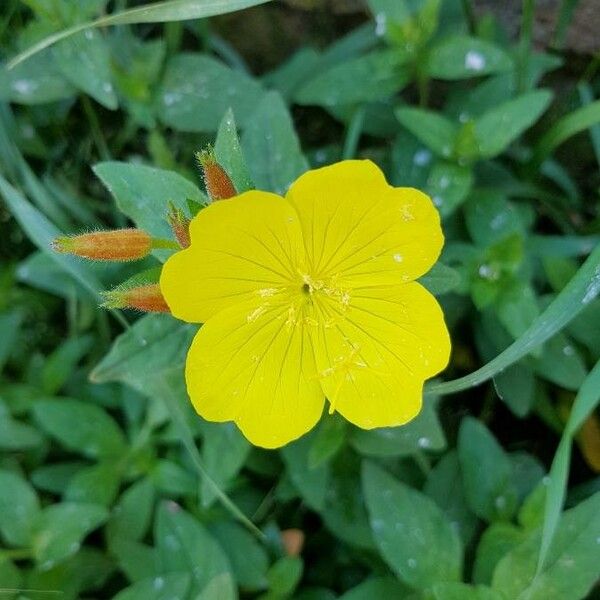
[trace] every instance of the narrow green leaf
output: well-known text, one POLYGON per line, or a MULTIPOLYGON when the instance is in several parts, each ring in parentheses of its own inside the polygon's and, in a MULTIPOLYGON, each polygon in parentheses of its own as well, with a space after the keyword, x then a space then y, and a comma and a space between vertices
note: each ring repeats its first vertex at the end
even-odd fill
POLYGON ((505 556, 496 567, 493 578, 492 587, 511 600, 579 600, 586 598, 600 575, 599 547, 600 531, 600 492, 596 494, 561 516, 544 566, 541 570, 537 570, 537 560, 542 536, 540 529, 531 532, 526 540, 505 556))
POLYGON ((203 18, 235 11, 265 3, 270 0, 165 0, 165 1, 148 4, 111 14, 89 22, 79 24, 46 37, 12 59, 7 65, 10 70, 23 61, 51 45, 74 34, 93 28, 127 24, 169 22, 203 18))
POLYGON ((566 494, 571 452, 572 439, 589 416, 593 412, 600 401, 600 360, 585 379, 577 395, 551 466, 544 510, 544 516, 538 560, 538 574, 546 564, 551 545, 556 533, 562 508, 566 494))
POLYGON ((442 395, 452 393, 475 386, 489 379, 523 357, 550 338, 564 327, 600 293, 600 246, 598 246, 579 269, 576 275, 523 335, 495 358, 476 371, 458 379, 441 383, 436 383, 426 387, 426 393, 442 395))
POLYGON ((578 109, 570 113, 561 119, 550 128, 537 143, 531 163, 533 169, 540 165, 544 159, 566 140, 572 136, 593 126, 600 122, 600 99, 578 109))
POLYGON ((254 187, 239 140, 233 111, 230 107, 223 117, 218 129, 214 147, 214 151, 218 162, 225 170, 231 178, 235 188, 238 193, 244 192, 254 187))

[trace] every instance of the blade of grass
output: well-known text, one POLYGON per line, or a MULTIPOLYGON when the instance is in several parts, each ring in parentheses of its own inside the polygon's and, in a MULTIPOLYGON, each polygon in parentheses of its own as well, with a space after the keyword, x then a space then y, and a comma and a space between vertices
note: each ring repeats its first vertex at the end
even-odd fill
POLYGON ((479 369, 469 375, 450 381, 432 384, 426 387, 425 392, 429 394, 436 394, 440 395, 453 393, 476 386, 489 379, 523 357, 557 333, 566 325, 600 293, 600 246, 597 246, 564 289, 558 295, 547 308, 532 324, 524 334, 495 358, 479 369))
POLYGON ((556 24, 554 35, 553 46, 560 48, 563 46, 567 31, 572 19, 572 16, 579 0, 563 0, 560 7, 556 24))
POLYGON ((179 402, 173 391, 173 386, 169 385, 166 376, 157 381, 157 385, 174 424, 178 430, 180 437, 182 443, 186 449, 200 477, 206 482, 213 493, 230 513, 260 539, 265 539, 264 533, 246 516, 209 475, 205 468, 199 451, 196 445, 193 434, 180 407, 179 402))
POLYGON ((572 443, 573 438, 586 420, 595 409, 600 401, 600 361, 598 361, 583 383, 576 397, 551 467, 549 476, 550 480, 547 489, 545 504, 540 551, 538 557, 537 574, 541 573, 547 559, 549 550, 557 528, 566 495, 572 443))
POLYGON ((126 24, 166 22, 197 19, 228 13, 265 3, 271 0, 170 0, 144 5, 101 17, 93 21, 78 24, 49 36, 20 53, 8 62, 6 66, 9 70, 44 49, 74 34, 91 28, 126 24))
POLYGON ((531 163, 532 169, 537 169, 542 162, 551 152, 565 141, 572 136, 593 126, 600 123, 600 99, 586 105, 572 112, 561 119, 552 127, 551 127, 538 143, 534 151, 531 163))
POLYGON ((343 159, 350 159, 355 157, 364 123, 365 113, 365 109, 363 105, 355 109, 347 128, 343 148, 343 159))
MULTIPOLYGON (((594 151, 598 165, 600 165, 600 124, 595 124, 590 127, 590 134, 594 151)), ((579 95, 582 105, 587 106, 593 103, 594 97, 591 87, 588 83, 581 83, 578 87, 579 95)))

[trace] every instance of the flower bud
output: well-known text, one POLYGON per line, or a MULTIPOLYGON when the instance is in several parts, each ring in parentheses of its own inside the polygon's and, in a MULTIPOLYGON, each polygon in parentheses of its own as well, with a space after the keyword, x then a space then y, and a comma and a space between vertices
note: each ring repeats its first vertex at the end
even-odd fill
POLYGON ((281 537, 284 549, 288 556, 297 556, 301 553, 305 539, 305 533, 299 529, 288 529, 281 532, 281 537))
POLYGON ((71 254, 84 258, 103 261, 129 261, 141 259, 147 256, 152 248, 152 237, 142 230, 130 228, 117 230, 92 232, 79 235, 59 237, 54 240, 52 244, 53 249, 57 252, 71 254))
POLYGON ((103 293, 105 301, 102 305, 104 308, 117 309, 127 308, 134 309, 144 312, 156 312, 169 313, 170 310, 160 290, 160 285, 155 283, 129 288, 117 288, 108 292, 103 293))
POLYGON ((169 207, 167 215, 167 220, 179 244, 182 248, 186 248, 190 246, 190 240, 189 229, 190 219, 186 216, 182 210, 176 207, 171 203, 169 203, 169 207))
POLYGON ((196 153, 196 158, 202 170, 206 189, 211 200, 218 200, 230 198, 238 194, 229 176, 223 168, 217 161, 213 149, 209 146, 207 149, 196 153))

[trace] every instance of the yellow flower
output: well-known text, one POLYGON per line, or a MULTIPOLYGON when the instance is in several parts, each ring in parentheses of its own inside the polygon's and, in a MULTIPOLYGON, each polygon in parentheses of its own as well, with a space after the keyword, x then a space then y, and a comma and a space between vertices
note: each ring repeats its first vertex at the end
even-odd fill
POLYGON ((199 415, 210 421, 234 421, 253 444, 269 448, 282 446, 310 430, 318 422, 327 397, 331 413, 335 410, 362 429, 400 425, 411 420, 421 408, 423 382, 446 367, 450 350, 449 336, 438 301, 415 280, 429 270, 438 257, 444 241, 437 212, 428 196, 414 189, 389 187, 381 171, 370 161, 345 161, 303 174, 291 186, 285 198, 264 191, 250 191, 204 208, 190 223, 191 247, 172 255, 163 268, 160 287, 173 315, 185 321, 205 323, 197 334, 187 355, 186 376, 188 392, 199 415))

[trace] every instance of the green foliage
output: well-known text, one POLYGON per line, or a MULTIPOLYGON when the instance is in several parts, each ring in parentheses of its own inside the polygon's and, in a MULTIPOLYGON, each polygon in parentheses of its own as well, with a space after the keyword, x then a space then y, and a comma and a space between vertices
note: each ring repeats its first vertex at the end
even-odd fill
POLYGON ((494 13, 471 13, 471 3, 448 0, 367 0, 371 15, 335 16, 321 0, 304 3, 306 11, 262 0, 170 0, 146 5, 131 1, 5 0, 0 22, 0 224, 0 596, 14 599, 57 592, 66 600, 81 598, 225 600, 241 598, 314 600, 396 598, 411 600, 582 600, 595 597, 600 563, 600 504, 596 431, 600 370, 600 228, 599 224, 600 84, 593 59, 562 50, 576 2, 560 2, 553 47, 532 50, 531 2, 524 3, 523 31, 513 40, 494 13), (136 225, 159 239, 174 239, 165 217, 171 204, 191 218, 209 202, 192 154, 209 144, 239 193, 256 188, 282 194, 304 171, 347 157, 370 158, 382 167, 391 185, 419 188, 429 194, 439 211, 446 241, 439 263, 419 280, 441 302, 454 344, 449 369, 426 386, 422 412, 406 426, 361 431, 336 414, 325 415, 312 432, 276 452, 252 448, 233 423, 207 423, 197 416, 187 397, 183 376, 186 352, 198 327, 161 314, 139 315, 99 310, 100 292, 123 282, 154 283, 171 249, 162 247, 139 264, 96 265, 52 251, 51 240, 63 233, 136 225), (213 20, 203 19, 265 3, 263 7, 213 20))

